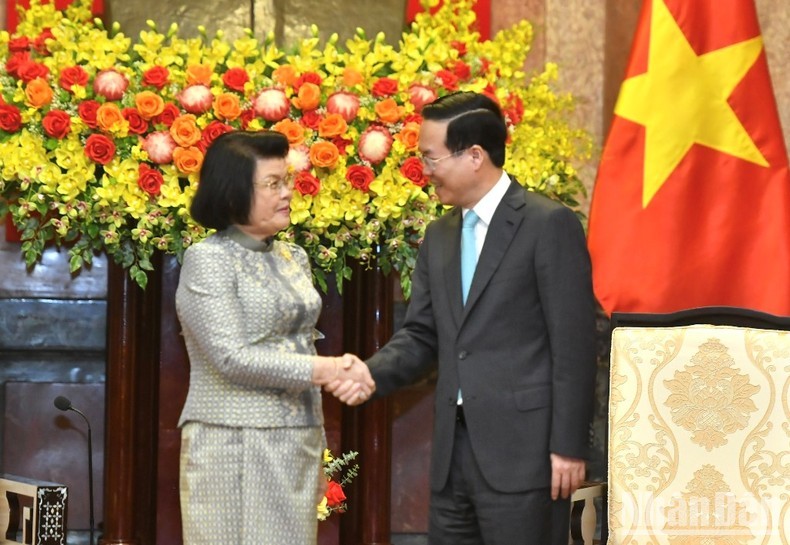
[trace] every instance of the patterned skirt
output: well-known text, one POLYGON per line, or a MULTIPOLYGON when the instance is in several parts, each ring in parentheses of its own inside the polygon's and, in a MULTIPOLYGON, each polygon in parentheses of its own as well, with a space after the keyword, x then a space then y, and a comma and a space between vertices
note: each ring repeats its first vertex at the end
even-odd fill
POLYGON ((315 545, 317 540, 317 520, 316 507, 323 495, 321 463, 324 437, 321 427, 256 429, 252 428, 234 428, 189 422, 183 426, 180 466, 180 492, 184 545, 315 545))

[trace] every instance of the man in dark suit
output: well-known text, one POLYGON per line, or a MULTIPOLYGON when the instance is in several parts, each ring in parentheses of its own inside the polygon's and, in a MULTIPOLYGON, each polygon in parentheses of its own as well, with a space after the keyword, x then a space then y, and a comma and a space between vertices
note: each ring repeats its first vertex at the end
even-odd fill
POLYGON ((380 397, 425 377, 438 366, 432 460, 429 544, 434 545, 568 545, 569 497, 583 480, 594 394, 595 360, 595 315, 589 260, 582 226, 572 211, 545 197, 527 191, 503 171, 507 130, 501 111, 494 101, 482 94, 462 92, 440 98, 424 108, 419 146, 425 169, 441 202, 455 207, 428 227, 416 264, 411 298, 402 328, 368 362, 380 397), (462 238, 462 223, 469 227, 462 238))

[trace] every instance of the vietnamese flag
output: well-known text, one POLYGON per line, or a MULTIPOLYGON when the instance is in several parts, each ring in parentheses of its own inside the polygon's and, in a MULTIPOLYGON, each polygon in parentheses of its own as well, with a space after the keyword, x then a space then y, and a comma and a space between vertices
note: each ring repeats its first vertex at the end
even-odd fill
POLYGON ((780 315, 790 315, 790 176, 788 162, 753 0, 644 0, 626 75, 615 108, 614 119, 604 148, 592 199, 588 238, 596 297, 607 312, 665 313, 702 306, 737 306, 780 315))

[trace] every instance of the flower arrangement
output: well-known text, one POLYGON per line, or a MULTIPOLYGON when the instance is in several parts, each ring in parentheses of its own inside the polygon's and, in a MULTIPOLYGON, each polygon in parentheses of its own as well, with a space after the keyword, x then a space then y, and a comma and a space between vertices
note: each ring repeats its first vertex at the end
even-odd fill
POLYGON ((346 497, 342 487, 351 482, 357 476, 359 469, 359 464, 352 464, 358 453, 354 451, 350 451, 337 458, 333 456, 329 449, 325 449, 323 457, 323 470, 328 482, 324 497, 317 507, 317 516, 320 521, 326 520, 333 513, 343 513, 347 510, 346 497))
POLYGON ((410 276, 426 224, 443 212, 416 156, 422 107, 437 97, 460 89, 489 93, 503 107, 510 129, 510 151, 505 167, 526 186, 572 206, 584 190, 572 163, 590 154, 590 139, 583 131, 570 128, 565 115, 572 107, 573 99, 552 89, 558 67, 548 63, 543 72, 527 77, 522 70, 533 32, 526 20, 482 43, 474 28, 473 0, 447 0, 435 14, 421 13, 401 37, 398 48, 387 44, 382 33, 370 40, 362 30, 341 45, 336 35, 320 44, 317 30, 286 51, 269 36, 259 41, 251 32, 229 44, 219 31, 214 37, 180 38, 176 23, 163 33, 151 22, 134 43, 115 24, 109 29, 89 15, 90 0, 78 0, 62 12, 33 0, 13 36, 0 31, 0 217, 9 211, 21 235, 23 256, 32 267, 48 243, 67 244, 72 272, 90 263, 95 252, 106 252, 144 288, 155 250, 181 256, 186 248, 209 234, 188 213, 206 147, 225 131, 272 129, 286 133, 292 148, 289 159, 296 176, 290 228, 281 235, 307 249, 317 282, 326 289, 327 273, 334 273, 339 287, 351 274, 350 260, 370 265, 376 260, 385 272, 398 270, 406 296, 410 291, 410 276))

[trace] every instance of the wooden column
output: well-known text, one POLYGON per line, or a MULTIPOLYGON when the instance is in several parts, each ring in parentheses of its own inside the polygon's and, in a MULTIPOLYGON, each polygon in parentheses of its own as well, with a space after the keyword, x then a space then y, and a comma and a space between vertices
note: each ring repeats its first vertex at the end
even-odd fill
MULTIPOLYGON (((391 415, 390 400, 385 398, 364 404, 356 408, 344 408, 343 421, 343 451, 354 449, 359 452, 360 475, 353 483, 348 495, 352 502, 349 512, 342 516, 339 541, 345 545, 386 545, 390 543, 391 465, 391 415)), ((385 344, 392 334, 393 294, 391 280, 377 268, 367 269, 357 265, 350 281, 344 290, 344 324, 346 349, 357 354, 363 359, 369 357, 385 344)))
POLYGON ((158 354, 159 350, 159 300, 161 289, 161 258, 153 260, 156 272, 150 274, 148 288, 144 291, 135 284, 126 270, 111 261, 108 268, 106 409, 104 517, 104 528, 99 542, 104 545, 133 545, 154 543, 153 534, 156 510, 155 494, 156 476, 155 470, 158 420, 157 413, 158 354))

